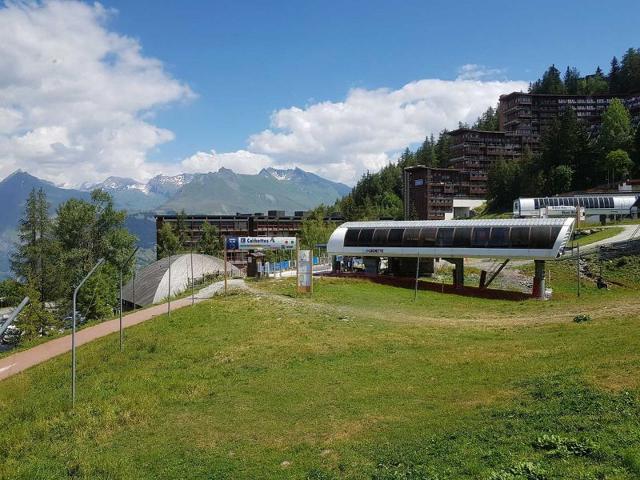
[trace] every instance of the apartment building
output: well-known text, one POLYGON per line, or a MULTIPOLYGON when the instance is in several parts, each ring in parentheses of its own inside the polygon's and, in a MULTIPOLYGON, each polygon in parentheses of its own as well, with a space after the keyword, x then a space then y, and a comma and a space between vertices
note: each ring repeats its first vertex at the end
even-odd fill
POLYGON ((472 209, 482 204, 486 195, 486 173, 470 170, 464 170, 448 168, 438 168, 422 166, 416 166, 405 169, 404 176, 404 215, 406 219, 425 220, 440 220, 453 218, 468 217, 472 209))
POLYGON ((586 124, 592 134, 597 135, 599 131, 602 119, 602 115, 615 98, 619 98, 629 110, 635 124, 640 123, 640 94, 620 96, 607 94, 589 95, 532 94, 520 92, 514 92, 510 94, 501 96, 498 109, 500 130, 508 134, 519 137, 523 145, 528 144, 534 152, 538 149, 541 134, 552 122, 554 118, 561 114, 569 108, 575 110, 578 119, 586 124))
POLYGON ((485 176, 495 162, 500 159, 511 160, 519 157, 521 153, 521 143, 520 138, 502 131, 487 131, 462 128, 449 132, 450 140, 451 138, 449 164, 452 168, 482 172, 485 176))

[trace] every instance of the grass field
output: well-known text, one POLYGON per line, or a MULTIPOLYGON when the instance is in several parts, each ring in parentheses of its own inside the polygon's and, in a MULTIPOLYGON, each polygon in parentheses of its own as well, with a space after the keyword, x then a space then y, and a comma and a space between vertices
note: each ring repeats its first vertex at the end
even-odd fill
POLYGON ((71 478, 104 479, 183 478, 424 479, 640 479, 640 299, 637 295, 639 262, 629 258, 603 264, 605 276, 623 285, 600 291, 585 279, 581 300, 576 300, 569 261, 551 267, 555 296, 554 300, 514 302, 477 299, 420 291, 414 304, 412 291, 355 280, 323 279, 317 282, 313 297, 294 295, 292 280, 251 283, 253 291, 215 299, 128 329, 125 354, 117 352, 117 336, 108 337, 78 349, 78 404, 73 412, 69 407, 69 356, 61 357, 0 383, 0 478, 71 478), (592 320, 581 324, 572 321, 577 313, 589 314, 592 320))
MULTIPOLYGON (((579 238, 576 243, 583 246, 613 237, 623 232, 625 228, 621 227, 608 227, 594 233, 580 237, 579 238)), ((570 246, 575 245, 570 242, 570 246)))

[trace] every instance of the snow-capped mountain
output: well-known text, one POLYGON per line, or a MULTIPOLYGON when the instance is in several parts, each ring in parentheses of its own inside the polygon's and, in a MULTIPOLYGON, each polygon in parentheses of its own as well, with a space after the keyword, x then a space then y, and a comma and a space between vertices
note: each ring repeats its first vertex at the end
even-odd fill
POLYGON ((124 177, 110 176, 102 182, 90 184, 86 183, 81 186, 81 190, 90 191, 99 188, 111 192, 120 191, 137 190, 148 194, 148 184, 129 178, 124 177))
POLYGON ((147 182, 147 188, 150 193, 154 193, 162 195, 169 196, 177 192, 181 188, 192 181, 195 175, 195 174, 182 173, 178 175, 172 176, 158 175, 147 182))

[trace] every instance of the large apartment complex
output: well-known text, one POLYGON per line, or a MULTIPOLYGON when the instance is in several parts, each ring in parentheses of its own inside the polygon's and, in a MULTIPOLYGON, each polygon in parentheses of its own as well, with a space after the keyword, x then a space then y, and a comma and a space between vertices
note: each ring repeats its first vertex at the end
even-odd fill
POLYGON ((487 131, 462 128, 450 132, 449 169, 413 167, 406 170, 404 181, 404 202, 405 218, 426 219, 441 219, 466 215, 470 212, 466 205, 473 205, 478 199, 485 198, 487 175, 493 164, 500 159, 509 160, 518 158, 526 147, 535 153, 539 151, 541 134, 551 123, 554 118, 569 108, 574 109, 579 119, 587 125, 592 135, 599 134, 603 114, 614 98, 619 98, 630 112, 635 125, 640 124, 640 93, 631 95, 558 95, 515 92, 500 97, 498 110, 500 131, 487 131))
POLYGON ((631 113, 632 121, 636 124, 640 122, 640 94, 628 95, 623 96, 606 94, 594 95, 572 95, 534 94, 515 92, 510 94, 501 96, 498 110, 500 130, 506 133, 520 138, 520 144, 529 144, 534 152, 538 147, 540 137, 545 128, 549 126, 554 118, 569 108, 574 109, 579 120, 583 121, 589 128, 593 134, 597 134, 600 128, 603 113, 615 98, 619 98, 631 113))

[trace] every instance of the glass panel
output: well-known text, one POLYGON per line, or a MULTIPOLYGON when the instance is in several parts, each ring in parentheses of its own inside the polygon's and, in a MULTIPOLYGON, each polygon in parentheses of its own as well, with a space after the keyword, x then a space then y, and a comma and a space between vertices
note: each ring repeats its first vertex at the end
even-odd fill
POLYGON ((483 248, 487 247, 489 242, 491 229, 486 227, 473 227, 472 242, 472 247, 477 248, 483 248))
POLYGON ((605 204, 604 206, 604 199, 603 197, 599 197, 598 200, 598 207, 600 208, 604 208, 605 204))
POLYGON ((387 237, 389 233, 389 229, 375 229, 371 242, 371 246, 382 247, 386 246, 387 242, 387 237))
POLYGON ((511 246, 513 248, 528 248, 529 244, 529 227, 512 227, 510 232, 511 246))
POLYGON ((534 207, 535 209, 539 209, 540 207, 540 202, 538 198, 535 198, 534 201, 534 207))
POLYGON ((608 197, 607 199, 606 197, 606 208, 613 208, 613 199, 612 197, 608 197))
POLYGON ((437 234, 437 228, 430 227, 426 227, 421 229, 420 238, 420 246, 425 247, 434 247, 436 242, 437 234))
POLYGON ((546 227, 531 227, 530 240, 530 248, 535 249, 543 249, 548 248, 550 228, 545 226, 546 227))
POLYGON ((548 246, 548 248, 553 248, 554 245, 560 232, 562 227, 551 227, 551 232, 549 241, 548 246))
POLYGON ((404 232, 404 229, 400 229, 396 228, 397 229, 390 229, 387 244, 388 247, 402 247, 402 240, 404 232))
POLYGON ((436 244, 437 247, 451 247, 453 244, 453 240, 454 228, 439 228, 437 233, 436 244))
POLYGON ((500 248, 509 246, 509 228, 505 227, 493 227, 491 230, 491 236, 489 244, 490 248, 500 248))
POLYGON ((358 237, 360 233, 360 229, 349 228, 347 231, 345 235, 344 246, 347 247, 352 247, 357 246, 358 242, 358 237))
POLYGON ((419 243, 420 232, 420 228, 407 228, 404 232, 402 243, 402 247, 417 247, 419 243))
POLYGON ((359 236, 358 241, 358 245, 361 246, 370 246, 371 244, 372 239, 374 231, 374 229, 362 229, 359 236))
POLYGON ((590 208, 594 208, 594 199, 593 197, 589 197, 588 200, 588 207, 590 208))
POLYGON ((456 227, 454 235, 453 246, 457 248, 467 248, 471 246, 471 236, 472 228, 468 227, 456 227))

